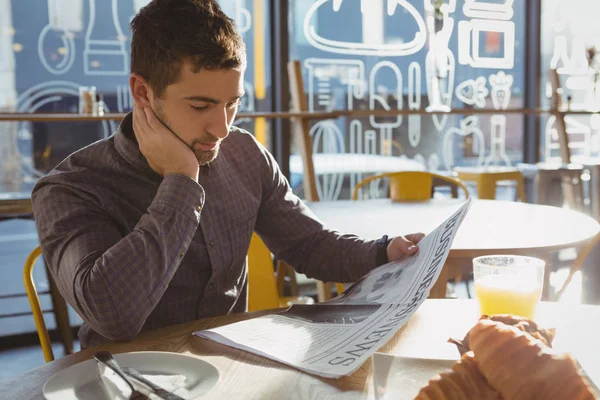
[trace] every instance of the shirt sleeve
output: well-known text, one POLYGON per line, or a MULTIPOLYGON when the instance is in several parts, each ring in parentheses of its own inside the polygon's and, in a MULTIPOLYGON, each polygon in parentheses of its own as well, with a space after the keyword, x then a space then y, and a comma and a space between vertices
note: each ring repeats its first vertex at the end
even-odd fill
POLYGON ((204 202, 204 191, 198 183, 183 175, 171 174, 163 179, 151 204, 131 233, 125 234, 112 222, 108 211, 96 203, 92 193, 73 186, 52 177, 42 179, 32 194, 33 208, 44 256, 62 294, 94 331, 111 340, 130 340, 140 332, 146 319, 161 298, 178 268, 198 228, 202 206, 204 202))
POLYGON ((262 153, 262 200, 257 219, 255 230, 277 258, 284 261, 301 273, 325 282, 354 282, 376 267, 377 250, 376 241, 367 241, 349 233, 345 234, 332 230, 326 229, 322 223, 292 191, 287 181, 270 153, 260 145, 262 153))

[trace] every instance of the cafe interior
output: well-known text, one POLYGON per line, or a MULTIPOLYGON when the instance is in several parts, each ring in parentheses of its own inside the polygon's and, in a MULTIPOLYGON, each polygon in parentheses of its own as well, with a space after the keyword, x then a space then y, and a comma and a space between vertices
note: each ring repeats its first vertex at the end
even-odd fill
MULTIPOLYGON (((0 391, 1 399, 201 399, 600 399, 600 33, 600 2, 596 0, 0 0, 0 391), (83 269, 69 246, 55 247, 55 241, 79 240, 63 223, 86 201, 110 226, 131 208, 112 213, 94 200, 94 164, 108 165, 109 159, 63 164, 64 159, 108 146, 122 136, 121 126, 133 112, 135 139, 130 141, 145 166, 158 171, 141 146, 135 121, 138 99, 132 88, 132 20, 156 3, 193 8, 233 23, 246 48, 236 112, 216 159, 199 167, 193 182, 170 187, 172 202, 182 201, 175 192, 204 193, 193 215, 203 235, 191 235, 207 253, 175 252, 164 268, 180 263, 208 270, 208 282, 197 288, 197 312, 178 321, 178 302, 172 293, 164 323, 139 325, 134 336, 104 335, 104 341, 82 344, 81 332, 115 322, 104 307, 91 317, 86 298, 104 295, 125 325, 125 306, 147 308, 146 317, 166 299, 140 291, 135 281, 160 264, 146 243, 135 253, 117 257, 108 246, 92 254, 79 254, 104 280, 94 288, 77 287, 83 269), (70 168, 87 169, 92 195, 60 208, 42 204, 58 194, 31 197, 45 179, 70 168), (248 210, 253 193, 235 182, 256 177, 279 180, 280 199, 264 199, 241 219, 232 222, 224 204, 248 210), (253 136, 249 150, 235 152, 236 164, 254 172, 230 178, 218 159, 230 160, 228 142, 245 133, 253 136), (236 301, 236 306, 211 308, 210 285, 236 301), (214 242, 202 220, 205 213, 231 243, 214 242), (258 148, 272 170, 257 172, 247 159, 258 148), (362 273, 331 273, 323 280, 316 271, 343 269, 345 265, 362 273), (42 242, 41 234, 52 229, 62 234, 42 242), (212 172, 211 185, 202 185, 205 166, 212 172), (211 187, 227 200, 211 201, 211 187), (136 264, 137 274, 123 278, 136 264), (225 279, 237 281, 227 290, 225 279)), ((181 220, 164 222, 156 241, 179 242, 181 220)), ((152 194, 141 213, 124 217, 142 225, 157 218, 152 194)), ((111 175, 112 185, 136 199, 136 183, 111 175)), ((124 240, 146 229, 118 226, 124 240)), ((156 286, 169 293, 169 279, 156 286)), ((197 76, 218 71, 199 68, 197 76)))

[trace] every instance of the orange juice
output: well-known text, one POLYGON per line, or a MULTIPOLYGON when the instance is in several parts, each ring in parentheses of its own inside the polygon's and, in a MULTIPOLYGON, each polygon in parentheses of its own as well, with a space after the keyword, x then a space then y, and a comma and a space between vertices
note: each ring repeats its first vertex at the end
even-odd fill
POLYGON ((536 307, 541 297, 541 286, 534 281, 519 281, 518 277, 506 275, 487 275, 476 280, 475 289, 480 308, 480 313, 483 315, 506 314, 505 313, 517 315, 531 319, 533 319, 536 307))

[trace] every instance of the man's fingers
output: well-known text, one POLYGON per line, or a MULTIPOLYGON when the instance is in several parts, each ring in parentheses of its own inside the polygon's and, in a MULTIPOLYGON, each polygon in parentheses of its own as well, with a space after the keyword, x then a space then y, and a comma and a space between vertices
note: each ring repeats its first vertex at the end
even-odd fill
POLYGON ((139 141, 139 137, 146 137, 149 132, 151 128, 148 124, 146 116, 145 107, 136 106, 134 110, 134 132, 139 141))
POLYGON ((407 237, 403 236, 398 236, 396 239, 397 242, 399 247, 401 248, 404 253, 408 254, 412 254, 416 253, 418 249, 414 242, 407 237))
POLYGON ((417 244, 426 236, 422 233, 414 233, 416 234, 412 234, 406 235, 406 238, 414 244, 417 244))

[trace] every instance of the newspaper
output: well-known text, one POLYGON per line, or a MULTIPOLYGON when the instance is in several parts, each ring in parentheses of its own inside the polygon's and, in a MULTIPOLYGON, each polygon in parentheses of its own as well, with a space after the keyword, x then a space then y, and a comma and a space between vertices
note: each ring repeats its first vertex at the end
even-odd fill
POLYGON ((447 258, 457 231, 472 203, 470 198, 464 205, 420 242, 418 254, 406 259, 386 264, 370 272, 337 297, 326 302, 314 305, 294 305, 284 311, 211 329, 195 332, 197 336, 275 360, 311 374, 329 378, 338 378, 353 373, 397 332, 424 301, 439 275, 447 258))

